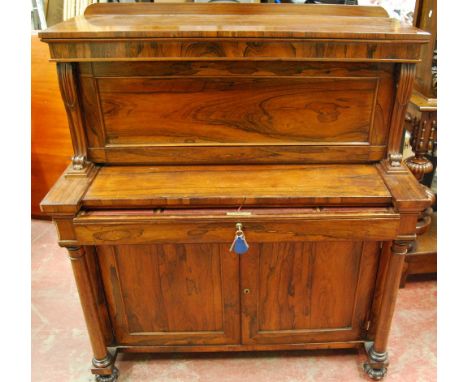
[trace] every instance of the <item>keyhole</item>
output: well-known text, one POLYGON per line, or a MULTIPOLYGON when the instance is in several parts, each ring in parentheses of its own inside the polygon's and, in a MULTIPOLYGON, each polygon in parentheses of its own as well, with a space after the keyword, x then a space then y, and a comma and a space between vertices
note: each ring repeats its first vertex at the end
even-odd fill
POLYGON ((250 293, 250 289, 247 288, 243 290, 243 293, 247 295, 248 294, 250 293))

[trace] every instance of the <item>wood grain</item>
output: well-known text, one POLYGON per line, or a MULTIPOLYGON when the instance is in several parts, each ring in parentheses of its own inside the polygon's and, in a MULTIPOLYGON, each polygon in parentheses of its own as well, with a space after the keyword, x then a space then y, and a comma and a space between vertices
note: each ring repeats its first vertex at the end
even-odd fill
POLYGON ((312 212, 288 214, 278 214, 273 210, 266 214, 254 214, 245 216, 205 214, 149 214, 141 212, 127 215, 123 212, 105 215, 89 215, 83 212, 74 221, 76 238, 80 242, 91 245, 116 244, 140 244, 172 242, 177 243, 229 243, 233 240, 236 223, 242 223, 249 242, 267 242, 315 240, 319 241, 336 240, 388 240, 397 235, 399 227, 399 215, 390 210, 374 212, 362 208, 348 213, 340 211, 336 212, 312 212))
POLYGON ((249 344, 318 342, 326 338, 333 341, 352 340, 360 338, 364 319, 370 302, 370 296, 365 293, 357 293, 372 287, 373 277, 360 277, 362 273, 369 272, 374 275, 376 265, 375 256, 377 246, 371 245, 372 251, 364 250, 362 242, 325 242, 315 243, 306 241, 301 243, 284 242, 267 244, 261 244, 243 256, 241 261, 242 271, 242 288, 249 288, 250 293, 242 295, 242 306, 243 342, 249 344), (356 309, 357 300, 366 299, 360 302, 359 309, 356 309))
POLYGON ((171 15, 175 12, 187 15, 208 12, 212 14, 221 15, 230 14, 243 15, 251 13, 259 13, 269 15, 303 15, 304 13, 312 15, 320 15, 339 16, 343 15, 352 16, 379 17, 389 17, 384 8, 376 6, 351 6, 334 5, 307 7, 307 8, 285 3, 280 5, 276 4, 275 6, 267 5, 268 6, 246 3, 239 7, 226 6, 225 4, 196 4, 196 7, 189 6, 182 4, 173 4, 159 3, 156 7, 152 4, 127 4, 123 3, 116 6, 111 4, 93 4, 87 7, 85 11, 85 16, 95 15, 124 14, 128 15, 155 14, 167 14, 171 15))
POLYGON ((88 166, 87 159, 87 155, 86 151, 87 147, 86 137, 83 126, 83 117, 81 111, 81 103, 78 92, 79 92, 77 83, 76 64, 68 63, 57 63, 57 70, 60 90, 67 114, 69 127, 73 145, 74 155, 72 159, 73 170, 78 171, 84 170, 84 168, 88 166))
POLYGON ((94 161, 104 163, 228 163, 273 163, 338 162, 346 157, 357 162, 383 159, 392 105, 393 81, 393 66, 389 64, 365 65, 305 63, 299 66, 288 63, 208 63, 187 62, 182 64, 168 63, 132 63, 124 66, 113 63, 91 64, 79 64, 86 134, 90 144, 89 157, 94 161))
POLYGON ((76 265, 78 286, 95 354, 93 373, 102 375, 97 381, 116 381, 113 359, 106 354, 106 345, 132 352, 268 350, 358 347, 365 343, 369 358, 365 371, 380 378, 388 366, 387 343, 406 246, 414 238, 418 215, 431 201, 400 159, 399 146, 404 116, 421 47, 429 41, 429 34, 389 18, 381 8, 306 6, 274 4, 246 5, 221 4, 163 5, 146 4, 128 5, 94 5, 84 15, 41 32, 41 38, 49 44, 51 58, 58 62, 64 101, 68 109, 77 165, 89 161, 89 168, 78 177, 67 170, 43 201, 43 209, 55 218, 61 244, 68 247, 76 265), (232 240, 240 235, 251 245, 242 256, 229 251, 232 240))
POLYGON ((163 244, 139 246, 98 247, 99 257, 105 280, 105 287, 118 344, 162 345, 227 344, 238 343, 240 332, 239 322, 237 318, 239 306, 238 275, 238 256, 228 251, 228 245, 194 244, 163 244))
MULTIPOLYGON (((213 7, 199 4, 180 4, 174 6, 171 12, 167 12, 167 6, 159 7, 159 4, 151 4, 155 12, 135 15, 125 13, 123 7, 121 13, 108 14, 103 3, 102 8, 106 14, 95 14, 89 13, 66 21, 41 32, 40 37, 49 39, 70 38, 107 38, 194 37, 232 37, 317 38, 349 38, 399 40, 409 39, 426 41, 428 34, 409 25, 400 23, 387 17, 367 17, 352 15, 353 11, 341 8, 345 14, 332 17, 328 14, 321 14, 314 7, 304 6, 302 12, 282 13, 283 9, 295 9, 290 6, 279 4, 261 4, 244 7, 244 4, 224 4, 213 7), (271 17, 271 7, 274 13, 281 13, 281 17, 271 17)), ((329 9, 330 14, 334 9, 329 9)))
POLYGON ((136 208, 182 206, 186 208, 190 206, 229 206, 234 207, 245 206, 280 206, 284 207, 314 205, 322 206, 329 205, 390 205, 391 196, 374 165, 349 165, 344 173, 339 165, 311 165, 307 166, 293 165, 264 166, 180 166, 150 167, 146 166, 120 167, 102 167, 98 175, 85 194, 82 201, 83 205, 89 208, 131 207, 136 208))
POLYGON ((432 204, 431 197, 426 193, 424 188, 416 179, 406 166, 403 167, 403 171, 395 174, 389 174, 383 165, 379 164, 377 168, 382 176, 382 178, 392 195, 393 200, 393 204, 397 210, 409 212, 422 211, 427 208, 432 204))
POLYGON ((280 79, 276 78, 254 79, 237 78, 233 79, 207 78, 199 79, 99 79, 98 84, 108 144, 211 143, 254 143, 341 142, 367 142, 372 122, 374 95, 377 85, 377 79, 280 79))
POLYGON ((167 38, 161 39, 145 38, 136 41, 132 38, 124 39, 72 39, 67 41, 63 39, 42 39, 50 45, 51 60, 61 62, 108 62, 123 61, 127 62, 152 61, 167 61, 182 62, 187 59, 202 61, 259 61, 277 61, 278 54, 289 61, 300 62, 316 61, 321 62, 369 62, 396 63, 401 62, 416 63, 420 61, 419 57, 420 45, 424 44, 425 40, 409 40, 397 41, 393 44, 383 40, 357 40, 349 39, 313 40, 291 39, 284 40, 266 39, 251 39, 222 40, 211 38, 193 38, 173 39, 167 38))
POLYGON ((81 206, 81 201, 86 191, 92 182, 98 170, 99 169, 95 169, 85 177, 67 177, 67 175, 72 169, 73 165, 71 163, 40 203, 41 210, 51 216, 55 217, 66 216, 73 217, 79 210, 81 206))

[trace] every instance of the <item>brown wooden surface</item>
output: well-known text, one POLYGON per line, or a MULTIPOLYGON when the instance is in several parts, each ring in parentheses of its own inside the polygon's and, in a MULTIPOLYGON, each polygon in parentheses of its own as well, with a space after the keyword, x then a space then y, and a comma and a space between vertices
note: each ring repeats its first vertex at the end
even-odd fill
MULTIPOLYGON (((357 16, 353 7, 342 7, 342 16, 328 16, 335 8, 325 11, 326 7, 280 4, 175 4, 170 13, 167 5, 149 4, 140 8, 128 7, 129 13, 122 11, 117 14, 91 14, 74 18, 40 33, 40 37, 49 43, 52 59, 59 61, 87 62, 92 61, 146 61, 168 60, 177 61, 191 57, 200 60, 276 60, 279 54, 292 60, 310 61, 418 62, 421 44, 427 43, 429 37, 427 33, 389 18, 382 13, 381 17, 375 17, 375 11, 371 11, 370 17, 357 16), (148 9, 153 11, 135 15, 137 9, 148 9), (272 13, 283 12, 282 17, 271 17, 272 13)), ((115 5, 100 4, 101 13, 115 9, 115 5)), ((364 7, 356 13, 367 13, 364 7)))
POLYGON ((363 347, 363 341, 348 341, 346 342, 299 343, 289 344, 257 344, 251 345, 247 344, 225 345, 206 345, 200 346, 196 345, 154 346, 149 345, 143 346, 136 345, 134 346, 123 346, 118 348, 121 353, 166 353, 219 352, 241 352, 264 351, 300 350, 334 349, 358 349, 363 347))
POLYGON ((238 264, 239 258, 236 254, 229 252, 229 246, 225 244, 169 244, 138 246, 98 247, 99 257, 105 283, 105 288, 117 341, 123 345, 195 345, 234 344, 239 343, 240 330, 239 321, 239 279, 238 264))
POLYGON ((402 168, 401 172, 389 173, 385 170, 383 166, 379 164, 377 166, 387 187, 391 193, 393 198, 393 203, 397 210, 411 212, 423 210, 431 205, 431 198, 426 193, 423 187, 418 182, 409 170, 405 167, 402 168))
POLYGON ((93 289, 93 284, 90 279, 90 271, 86 257, 89 255, 82 246, 78 247, 69 247, 68 251, 76 283, 79 293, 81 303, 94 357, 93 361, 94 365, 99 364, 100 373, 105 374, 111 374, 111 369, 109 367, 110 356, 107 349, 106 339, 109 335, 104 332, 104 325, 96 299, 95 291, 93 289))
POLYGON ((279 53, 293 62, 305 62, 309 61, 320 62, 399 62, 418 63, 420 46, 424 44, 426 40, 395 40, 394 44, 384 40, 366 40, 332 39, 325 41, 321 39, 290 39, 284 40, 252 38, 234 39, 227 39, 201 38, 196 39, 192 38, 171 39, 167 38, 117 39, 100 39, 96 38, 82 39, 42 39, 50 45, 51 60, 61 62, 100 62, 129 61, 134 62, 161 61, 182 62, 185 58, 199 61, 222 62, 233 60, 240 61, 276 61, 279 53))
POLYGON ((375 341, 372 348, 377 352, 386 354, 392 319, 395 307, 399 284, 403 265, 409 242, 407 241, 394 241, 391 246, 385 248, 390 250, 390 254, 386 271, 384 285, 384 292, 381 300, 379 316, 376 320, 376 332, 375 341))
POLYGON ((87 245, 119 244, 140 244, 172 242, 177 243, 217 243, 225 241, 231 241, 234 236, 236 223, 242 223, 248 240, 256 242, 267 242, 317 240, 321 241, 332 240, 388 240, 397 235, 399 227, 399 215, 390 210, 369 211, 366 207, 348 213, 341 211, 314 212, 279 214, 272 208, 268 214, 254 214, 245 216, 209 214, 161 214, 155 213, 151 215, 144 213, 126 215, 125 213, 102 215, 90 215, 83 213, 74 219, 76 240, 87 245))
POLYGON ((71 177, 67 176, 68 172, 72 170, 72 165, 69 165, 68 169, 60 177, 41 202, 40 206, 42 211, 52 216, 67 215, 73 216, 75 214, 79 211, 81 204, 81 200, 95 176, 97 171, 95 170, 90 173, 88 177, 71 177))
MULTIPOLYGON (((332 348, 355 347, 366 342, 369 359, 367 373, 380 377, 387 365, 387 344, 406 245, 414 239, 418 214, 430 205, 430 199, 402 161, 398 143, 421 46, 428 41, 428 35, 367 8, 264 5, 242 7, 230 4, 166 6, 150 5, 121 6, 113 4, 93 6, 86 15, 66 22, 41 33, 59 67, 60 84, 69 119, 74 147, 74 161, 43 201, 43 210, 54 216, 59 233, 59 243, 80 255, 83 244, 90 260, 81 267, 77 281, 95 350, 102 357, 102 344, 116 346, 125 351, 212 351, 332 348), (228 251, 236 235, 243 235, 251 247, 241 256, 228 251), (95 302, 105 295, 106 306, 95 302), (107 331, 110 325, 115 336, 114 341, 107 331), (107 311, 111 324, 101 318, 107 311), (93 276, 94 283, 82 284, 93 276)), ((93 374, 111 373, 113 360, 105 358, 94 362, 93 374)))
POLYGON ((412 275, 431 274, 435 274, 437 271, 437 213, 434 213, 431 217, 431 222, 428 231, 418 236, 412 248, 405 257, 405 263, 400 283, 400 287, 404 287, 408 278, 412 275))
POLYGON ((139 208, 155 207, 226 206, 237 207, 258 206, 287 206, 362 205, 390 205, 391 196, 374 165, 347 165, 345 171, 342 165, 313 165, 305 166, 297 165, 253 166, 171 166, 159 167, 137 166, 102 167, 97 176, 84 196, 82 202, 85 207, 90 208, 134 207, 139 208))
POLYGON ((432 214, 432 220, 431 225, 429 229, 425 234, 418 236, 414 250, 410 251, 407 257, 408 261, 412 261, 409 259, 414 255, 432 254, 437 253, 437 213, 432 214))
POLYGON ((259 63, 218 63, 204 64, 192 62, 183 65, 162 63, 129 64, 125 66, 110 63, 106 64, 80 65, 81 84, 90 158, 98 162, 125 163, 206 163, 337 162, 345 160, 364 161, 383 159, 388 123, 390 119, 393 70, 392 65, 306 64, 300 65, 259 63))
POLYGON ((119 78, 99 79, 98 83, 103 120, 108 144, 182 144, 193 143, 218 144, 236 144, 249 142, 251 144, 319 142, 335 142, 339 143, 368 142, 369 133, 372 123, 374 100, 377 82, 376 78, 364 79, 332 78, 328 79, 266 78, 235 78, 223 79, 218 77, 212 78, 135 78, 119 78))
POLYGON ((72 159, 73 169, 78 171, 83 169, 86 165, 86 138, 83 126, 83 120, 80 96, 77 83, 76 65, 69 63, 57 63, 57 70, 61 95, 65 106, 72 140, 74 155, 72 159))
POLYGON ((411 105, 413 105, 418 111, 422 112, 426 111, 429 112, 433 111, 437 111, 437 98, 428 98, 417 91, 413 91, 410 101, 411 105))
POLYGON ((415 84, 415 89, 423 94, 427 97, 436 98, 436 89, 434 89, 432 77, 433 53, 437 43, 437 0, 420 0, 415 8, 415 12, 413 21, 413 25, 430 33, 431 34, 429 43, 421 48, 421 63, 417 65, 416 69, 415 84))
POLYGON ((73 152, 65 110, 60 94, 55 63, 49 62, 49 51, 48 46, 40 41, 37 35, 31 35, 31 42, 31 212, 34 217, 47 217, 40 209, 39 203, 60 176, 69 163, 73 152))
MULTIPOLYGON (((411 144, 414 155, 404 160, 409 168, 418 180, 429 186, 426 176, 434 170, 433 161, 429 160, 428 155, 436 156, 437 134, 437 99, 436 88, 434 88, 432 71, 434 52, 437 42, 437 2, 433 0, 421 0, 416 3, 414 20, 413 24, 431 33, 430 42, 421 49, 422 62, 416 68, 415 85, 408 111, 407 117, 409 121, 407 128, 411 133, 411 144)), ((429 208, 420 215, 418 223, 418 237, 413 246, 413 250, 406 257, 400 286, 404 287, 407 276, 414 274, 435 273, 437 269, 437 236, 436 221, 430 221, 437 216, 431 214, 433 209, 429 208)))
MULTIPOLYGON (((83 16, 79 16, 52 27, 40 34, 41 38, 109 38, 189 37, 225 37, 322 38, 354 38, 395 40, 426 40, 428 34, 413 27, 389 18, 380 10, 373 11, 373 17, 355 16, 352 8, 334 6, 323 13, 323 7, 276 4, 201 4, 175 4, 170 7, 158 4, 140 5, 138 15, 133 11, 126 13, 123 7, 121 12, 112 13, 113 6, 102 5, 100 14, 89 12, 83 16), (342 15, 330 16, 334 9, 341 9, 342 15), (271 17, 271 13, 280 13, 282 17, 271 17), (381 17, 374 17, 376 12, 381 12, 381 17), (146 9, 153 9, 150 14, 146 9)), ((360 8, 361 13, 366 13, 367 8, 360 8)))
POLYGON ((320 342, 324 340, 337 341, 349 341, 361 339, 365 320, 371 297, 370 291, 375 281, 376 255, 379 249, 378 243, 346 242, 335 242, 331 241, 316 243, 306 241, 298 243, 283 242, 265 243, 254 247, 241 258, 241 290, 249 289, 249 294, 242 293, 242 314, 243 344, 264 344, 320 342))
POLYGON ((196 7, 161 3, 156 7, 153 5, 140 3, 140 4, 122 4, 117 5, 111 4, 94 4, 86 8, 85 13, 86 16, 96 15, 123 14, 129 15, 154 14, 172 14, 175 12, 187 15, 207 12, 218 15, 232 14, 241 15, 258 12, 269 15, 301 15, 305 13, 313 15, 346 16, 389 17, 384 8, 376 6, 351 6, 333 5, 308 7, 300 7, 290 4, 281 4, 281 6, 262 6, 246 3, 239 7, 226 6, 222 4, 208 4, 198 3, 196 7))
POLYGON ((391 115, 394 80, 394 67, 390 64, 304 64, 256 62, 212 63, 187 62, 183 64, 167 63, 130 63, 124 66, 116 63, 80 64, 79 69, 89 159, 104 163, 154 163, 158 164, 223 163, 303 163, 308 162, 373 161, 383 159, 391 115))

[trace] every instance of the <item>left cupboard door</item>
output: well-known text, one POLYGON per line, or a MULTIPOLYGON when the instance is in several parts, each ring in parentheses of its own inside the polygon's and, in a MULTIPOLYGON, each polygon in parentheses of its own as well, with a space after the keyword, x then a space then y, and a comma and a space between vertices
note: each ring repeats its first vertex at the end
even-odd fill
POLYGON ((239 301, 239 256, 229 251, 229 244, 165 244, 96 246, 113 327, 118 345, 147 345, 152 346, 238 344, 240 340, 239 301))

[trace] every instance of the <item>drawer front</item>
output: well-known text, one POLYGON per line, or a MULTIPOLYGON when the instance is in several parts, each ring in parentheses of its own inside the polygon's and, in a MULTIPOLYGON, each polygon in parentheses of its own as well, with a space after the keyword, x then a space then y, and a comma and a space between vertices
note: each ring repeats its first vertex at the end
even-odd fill
POLYGON ((392 106, 394 87, 394 64, 297 63, 293 62, 274 63, 258 61, 254 62, 188 62, 180 63, 162 62, 140 63, 104 63, 80 64, 80 87, 82 91, 86 133, 89 141, 89 156, 94 162, 111 163, 195 164, 284 163, 366 162, 376 161, 384 157, 392 106))
POLYGON ((393 239, 397 234, 399 226, 399 215, 384 208, 372 210, 368 209, 344 209, 340 211, 327 211, 319 209, 270 209, 266 212, 258 211, 237 215, 221 210, 207 210, 203 212, 171 211, 156 213, 149 211, 145 214, 138 212, 134 215, 130 215, 126 212, 116 213, 83 213, 74 219, 76 239, 82 244, 96 245, 115 244, 189 243, 229 243, 233 239, 237 222, 241 224, 249 242, 271 242, 286 241, 290 242, 340 240, 371 240, 376 241, 393 239))
POLYGON ((239 305, 239 257, 229 251, 227 244, 215 244, 164 244, 140 245, 96 246, 108 305, 116 339, 119 345, 207 345, 238 344, 240 340, 239 305))
POLYGON ((362 340, 374 287, 381 244, 377 242, 348 241, 296 242, 264 243, 253 246, 241 259, 242 291, 242 339, 244 344, 280 344, 347 341, 362 340))

